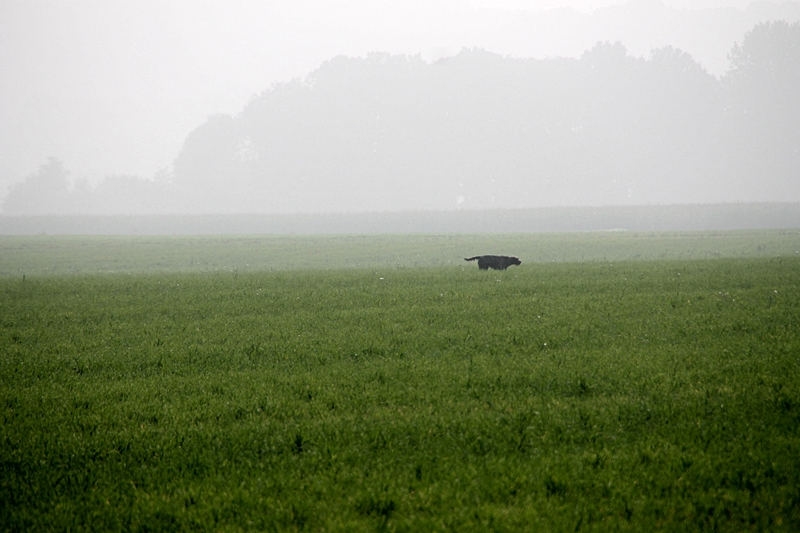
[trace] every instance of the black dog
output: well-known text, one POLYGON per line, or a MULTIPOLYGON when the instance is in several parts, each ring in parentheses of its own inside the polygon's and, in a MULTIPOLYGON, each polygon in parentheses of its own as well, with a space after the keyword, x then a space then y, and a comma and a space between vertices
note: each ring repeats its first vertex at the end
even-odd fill
POLYGON ((521 265, 521 261, 517 257, 511 256, 484 255, 482 256, 477 256, 470 258, 465 258, 466 261, 478 260, 479 269, 484 270, 488 270, 489 268, 497 270, 504 270, 513 265, 521 265))

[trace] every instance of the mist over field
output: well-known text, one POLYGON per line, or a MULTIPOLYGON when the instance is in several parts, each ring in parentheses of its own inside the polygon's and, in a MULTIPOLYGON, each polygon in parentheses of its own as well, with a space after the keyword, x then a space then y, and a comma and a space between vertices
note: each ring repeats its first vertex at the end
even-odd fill
MULTIPOLYGON (((280 56, 296 65, 311 65, 297 43, 270 50, 232 45, 211 58, 200 48, 195 58, 173 59, 187 68, 183 82, 193 80, 195 63, 207 60, 209 69, 226 63, 229 75, 219 79, 218 94, 228 92, 226 113, 199 104, 201 118, 167 142, 167 127, 152 132, 152 143, 163 154, 121 138, 90 141, 114 115, 125 125, 141 97, 141 126, 176 122, 179 105, 170 112, 133 88, 119 92, 100 75, 104 65, 75 64, 75 81, 94 72, 98 84, 64 88, 60 104, 52 109, 4 108, 3 135, 5 198, 1 200, 2 215, 286 214, 424 212, 571 207, 800 202, 800 3, 705 6, 694 9, 659 2, 540 4, 538 11, 520 3, 440 3, 429 9, 431 28, 416 41, 401 32, 382 40, 374 38, 381 24, 395 24, 412 34, 418 23, 404 17, 423 7, 373 9, 354 4, 332 18, 344 22, 333 29, 314 18, 329 35, 351 40, 314 48, 316 54, 327 52, 314 66, 283 80, 256 76, 262 85, 250 95, 242 94, 233 72, 245 57, 251 72, 280 56), (88 99, 99 90, 93 116, 75 120, 61 115, 71 99, 88 99), (475 32, 471 38, 453 32, 452 13, 475 32), (57 121, 84 125, 73 132, 47 126, 57 121), (144 169, 160 158, 158 170, 146 176, 126 169, 144 169), (44 145, 50 150, 34 164, 32 155, 44 145), (114 172, 89 175, 86 169, 104 167, 114 172), (431 46, 433 33, 449 45, 431 46), (146 118, 158 110, 158 121, 146 118)), ((183 19, 177 3, 156 18, 158 31, 207 35, 213 39, 258 29, 238 4, 214 25, 209 23, 210 8, 201 8, 194 19, 183 19)), ((23 103, 25 55, 36 52, 3 53, 3 64, 18 67, 1 80, 12 100, 23 103)), ((154 30, 136 9, 100 11, 95 24, 154 30)), ((188 102, 208 89, 209 81, 162 88, 164 101, 180 92, 188 102)), ((55 18, 68 22, 75 15, 62 10, 52 18, 54 32, 38 44, 45 49, 54 48, 65 34, 55 18)), ((289 10, 260 13, 265 28, 283 22, 304 26, 289 10)), ((112 49, 105 56, 122 79, 132 58, 112 49)), ((133 59, 137 69, 167 41, 162 34, 133 59)), ((22 20, 37 19, 13 2, 2 9, 22 20)), ((165 83, 181 74, 149 72, 148 76, 165 83)), ((49 86, 39 85, 40 103, 48 100, 49 86)))

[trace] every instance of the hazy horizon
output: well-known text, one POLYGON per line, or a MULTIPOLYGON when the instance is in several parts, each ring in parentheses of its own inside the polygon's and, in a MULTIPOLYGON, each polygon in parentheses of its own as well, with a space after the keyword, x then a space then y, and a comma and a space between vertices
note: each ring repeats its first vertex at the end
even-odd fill
POLYGON ((578 57, 599 41, 620 41, 633 57, 646 57, 652 48, 674 46, 690 54, 707 72, 718 77, 727 70, 729 49, 758 21, 773 18, 793 22, 800 19, 800 2, 781 3, 711 0, 701 2, 644 0, 631 2, 442 0, 434 2, 301 2, 255 5, 245 2, 137 2, 133 4, 96 2, 31 2, 11 0, 0 4, 0 128, 0 201, 12 186, 33 174, 53 156, 64 162, 72 180, 99 184, 105 177, 127 175, 150 179, 161 169, 170 172, 188 135, 216 114, 239 115, 253 98, 281 82, 305 77, 335 56, 364 57, 373 51, 418 56, 429 62, 472 48, 511 57, 578 57))

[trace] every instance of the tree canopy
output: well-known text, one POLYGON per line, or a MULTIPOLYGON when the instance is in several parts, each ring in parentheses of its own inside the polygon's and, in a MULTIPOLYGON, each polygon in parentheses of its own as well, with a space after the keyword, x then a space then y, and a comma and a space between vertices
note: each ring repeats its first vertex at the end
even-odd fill
MULTIPOLYGON (((756 25, 730 52, 731 69, 720 80, 709 74, 688 54, 671 46, 653 50, 648 58, 631 57, 621 43, 600 42, 577 59, 557 58, 543 60, 511 58, 474 48, 429 64, 417 56, 373 54, 363 58, 334 57, 303 79, 277 84, 254 97, 237 116, 214 115, 189 135, 177 157, 170 181, 148 186, 148 194, 162 198, 156 204, 174 212, 321 212, 599 205, 627 205, 753 201, 800 201, 800 23, 773 22, 756 25)), ((10 193, 3 207, 6 214, 60 210, 58 198, 78 198, 77 190, 68 191, 65 169, 54 159, 10 193)), ((131 187, 145 188, 146 183, 118 180, 103 193, 125 189, 132 199, 131 187)))

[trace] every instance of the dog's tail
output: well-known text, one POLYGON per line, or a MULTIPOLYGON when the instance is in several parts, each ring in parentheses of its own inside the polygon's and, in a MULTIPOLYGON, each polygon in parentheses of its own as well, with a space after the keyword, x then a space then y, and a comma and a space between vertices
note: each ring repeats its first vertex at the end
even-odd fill
POLYGON ((479 259, 482 256, 474 256, 476 257, 469 258, 465 258, 465 261, 471 261, 479 259))

